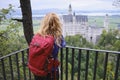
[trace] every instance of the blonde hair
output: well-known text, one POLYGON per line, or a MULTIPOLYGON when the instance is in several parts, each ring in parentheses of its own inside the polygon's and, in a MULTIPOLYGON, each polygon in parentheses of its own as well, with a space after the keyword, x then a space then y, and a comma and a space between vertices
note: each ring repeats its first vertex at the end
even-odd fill
POLYGON ((46 15, 43 19, 41 24, 40 29, 38 32, 38 34, 43 35, 41 36, 52 35, 55 39, 55 43, 59 46, 60 46, 62 37, 62 27, 59 17, 58 18, 57 14, 53 13, 50 13, 46 14, 46 15))

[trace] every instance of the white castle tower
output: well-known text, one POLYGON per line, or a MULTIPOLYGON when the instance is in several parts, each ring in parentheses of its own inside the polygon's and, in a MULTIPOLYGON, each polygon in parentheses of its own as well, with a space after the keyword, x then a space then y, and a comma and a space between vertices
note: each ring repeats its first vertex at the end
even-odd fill
POLYGON ((106 31, 108 31, 108 27, 109 23, 108 18, 108 14, 105 15, 104 23, 104 27, 106 31))
POLYGON ((68 9, 69 15, 72 15, 72 8, 70 3, 69 5, 69 11, 68 9))
POLYGON ((73 24, 77 23, 76 22, 75 11, 73 14, 73 24))

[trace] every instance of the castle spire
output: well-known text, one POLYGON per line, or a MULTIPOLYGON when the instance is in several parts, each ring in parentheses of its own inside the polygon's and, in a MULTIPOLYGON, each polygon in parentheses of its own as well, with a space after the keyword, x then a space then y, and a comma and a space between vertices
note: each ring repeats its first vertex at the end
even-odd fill
POLYGON ((69 11, 68 9, 69 15, 72 15, 72 7, 70 3, 69 5, 69 11))

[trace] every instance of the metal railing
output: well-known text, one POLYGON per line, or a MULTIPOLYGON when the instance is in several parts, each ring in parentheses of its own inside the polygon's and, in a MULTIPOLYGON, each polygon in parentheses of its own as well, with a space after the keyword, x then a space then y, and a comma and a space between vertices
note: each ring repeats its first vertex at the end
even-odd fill
POLYGON ((67 46, 66 48, 61 48, 60 54, 61 52, 60 58, 61 64, 60 68, 61 66, 61 75, 60 80, 120 80, 120 52, 114 51, 100 50, 84 48, 74 47, 67 46))
MULTIPOLYGON (((60 80, 120 80, 120 52, 114 51, 100 50, 84 48, 74 47, 66 46, 68 47, 62 48, 60 49, 60 53, 59 58, 61 62, 60 69, 60 80)), ((34 80, 34 76, 32 74, 29 70, 26 64, 27 64, 28 56, 28 48, 10 54, 2 57, 0 59, 0 80, 34 80)))
POLYGON ((29 71, 27 66, 28 52, 28 48, 24 49, 23 49, 19 51, 14 52, 0 58, 0 80, 32 80, 33 79, 32 76, 31 72, 29 71))

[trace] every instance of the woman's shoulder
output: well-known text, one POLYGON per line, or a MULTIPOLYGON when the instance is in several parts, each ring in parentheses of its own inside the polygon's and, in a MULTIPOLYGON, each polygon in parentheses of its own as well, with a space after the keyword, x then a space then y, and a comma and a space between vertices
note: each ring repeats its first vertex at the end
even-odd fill
POLYGON ((61 47, 65 47, 66 46, 66 42, 64 37, 62 35, 61 43, 61 47))

